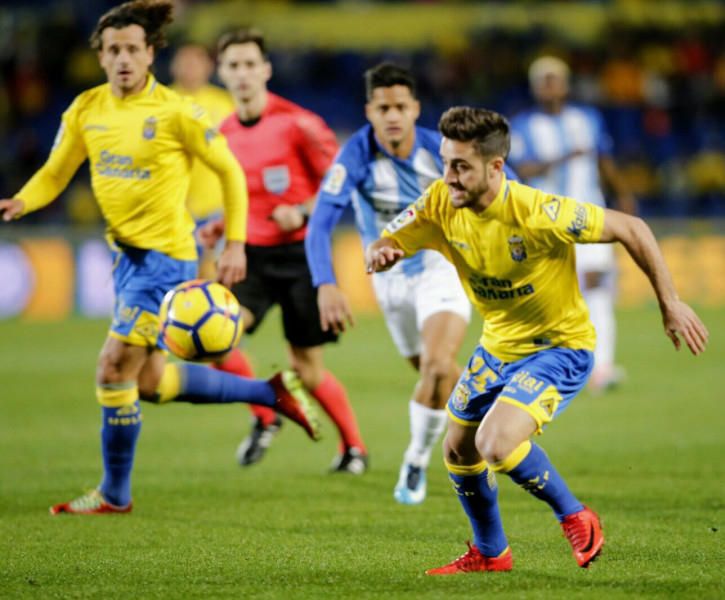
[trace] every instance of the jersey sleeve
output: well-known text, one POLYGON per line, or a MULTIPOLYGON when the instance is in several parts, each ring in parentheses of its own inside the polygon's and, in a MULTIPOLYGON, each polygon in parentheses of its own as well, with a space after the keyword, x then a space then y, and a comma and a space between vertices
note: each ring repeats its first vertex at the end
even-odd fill
POLYGON ((22 188, 15 196, 24 202, 24 214, 40 209, 54 200, 65 188, 81 164, 87 157, 87 152, 78 123, 80 100, 76 99, 62 116, 62 120, 49 156, 45 163, 22 188))
POLYGON ((604 222, 604 208, 591 203, 580 202, 568 197, 557 196, 540 192, 527 225, 534 236, 551 245, 558 243, 597 243, 601 238, 604 222))
POLYGON ((304 159, 310 170, 320 181, 328 170, 338 150, 338 145, 335 134, 320 117, 311 113, 306 113, 297 117, 295 123, 298 134, 298 143, 304 159))
POLYGON ((246 179, 241 167, 229 148, 225 139, 212 124, 207 112, 189 100, 185 99, 178 114, 179 130, 182 142, 189 153, 197 157, 217 174, 222 185, 225 220, 225 234, 228 241, 245 241, 247 228, 248 198, 246 179))
POLYGON ((439 188, 435 182, 418 200, 407 207, 392 220, 385 228, 382 233, 382 237, 392 238, 404 252, 406 257, 411 256, 421 249, 431 249, 440 251, 447 256, 448 252, 447 244, 440 226, 437 221, 433 204, 434 200, 434 195, 439 188))
POLYGON ((353 194, 359 184, 364 166, 360 151, 356 144, 348 143, 344 145, 333 164, 327 172, 324 178, 318 194, 318 203, 324 203, 344 207, 348 206, 351 202, 353 194))

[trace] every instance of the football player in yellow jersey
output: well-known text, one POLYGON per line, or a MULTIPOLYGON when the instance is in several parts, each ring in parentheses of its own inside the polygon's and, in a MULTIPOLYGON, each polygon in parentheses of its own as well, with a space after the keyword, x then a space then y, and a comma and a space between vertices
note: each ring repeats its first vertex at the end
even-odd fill
MULTIPOLYGON (((207 48, 200 44, 187 43, 177 49, 171 62, 170 68, 173 79, 171 88, 183 95, 191 97, 196 104, 205 109, 215 127, 234 110, 233 100, 227 91, 209 82, 214 70, 215 66, 207 48)), ((221 218, 223 203, 223 192, 219 178, 202 160, 195 159, 192 164, 191 179, 188 192, 187 207, 198 228, 209 221, 221 218)), ((199 272, 202 277, 213 278, 215 271, 215 254, 197 242, 197 250, 200 256, 199 272)))
POLYGON ((158 342, 158 309, 166 292, 181 282, 195 277, 197 264, 192 221, 185 207, 191 156, 201 159, 219 176, 224 192, 227 242, 219 260, 219 281, 229 286, 245 277, 246 187, 244 176, 235 158, 203 112, 155 80, 150 71, 156 50, 164 44, 163 26, 171 21, 172 4, 167 1, 135 0, 113 8, 101 18, 91 39, 109 82, 80 94, 63 116, 61 127, 47 162, 13 198, 0 200, 0 212, 5 222, 46 206, 60 194, 84 159, 89 158, 93 189, 107 224, 107 234, 115 259, 113 278, 116 301, 114 319, 98 360, 96 396, 102 407, 101 443, 105 475, 98 489, 72 501, 52 506, 51 513, 93 514, 130 512, 132 506, 130 481, 136 443, 142 425, 139 398, 163 403, 172 400, 199 403, 249 402, 276 408, 305 428, 311 437, 316 437, 315 424, 308 421, 307 402, 299 379, 290 373, 279 373, 269 381, 248 380, 195 364, 165 364, 165 353, 158 342))
POLYGON ((381 237, 365 250, 369 272, 385 271, 401 259, 427 247, 440 251, 454 264, 469 297, 484 318, 482 338, 448 401, 449 427, 444 446, 445 462, 456 492, 473 528, 474 543, 465 554, 448 565, 426 571, 433 576, 475 571, 503 571, 512 569, 512 557, 499 515, 495 473, 505 473, 534 496, 548 503, 556 514, 580 567, 586 567, 599 555, 604 541, 598 516, 573 495, 542 449, 529 439, 560 413, 584 386, 592 368, 595 336, 576 278, 574 243, 621 243, 648 277, 658 298, 666 333, 679 350, 681 336, 694 355, 704 351, 709 333, 692 309, 678 299, 671 277, 651 230, 641 219, 569 198, 552 195, 506 179, 502 169, 510 147, 509 124, 500 114, 480 108, 456 107, 444 113, 439 124, 444 178, 433 183, 424 195, 389 224, 381 237))

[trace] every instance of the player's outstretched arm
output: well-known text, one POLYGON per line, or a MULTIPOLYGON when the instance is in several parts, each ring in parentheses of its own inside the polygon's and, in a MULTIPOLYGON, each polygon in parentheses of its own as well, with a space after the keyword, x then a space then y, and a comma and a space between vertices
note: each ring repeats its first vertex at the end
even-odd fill
POLYGON ((680 335, 695 356, 704 351, 708 340, 709 332, 697 315, 688 305, 681 301, 677 295, 671 275, 652 231, 642 219, 617 211, 606 209, 601 242, 619 242, 623 244, 632 258, 647 276, 654 290, 658 300, 666 335, 671 339, 676 349, 681 347, 680 335))
POLYGON ((9 199, 0 199, 0 215, 2 216, 2 220, 7 222, 19 217, 23 214, 25 206, 24 202, 17 198, 11 198, 9 199))
POLYGON ((404 252, 392 238, 387 237, 383 237, 368 245, 365 253, 366 269, 368 273, 387 271, 391 268, 401 259, 405 256, 404 252))

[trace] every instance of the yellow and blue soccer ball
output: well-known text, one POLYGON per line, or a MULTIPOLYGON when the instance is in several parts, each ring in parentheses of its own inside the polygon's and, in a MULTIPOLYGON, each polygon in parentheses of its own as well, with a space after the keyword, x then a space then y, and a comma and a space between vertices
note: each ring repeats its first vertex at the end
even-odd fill
POLYGON ((243 332, 243 322, 239 303, 229 289, 218 283, 200 279, 184 282, 168 292, 163 299, 160 311, 160 336, 163 343, 172 353, 183 360, 196 361, 211 361, 221 358, 238 344, 243 332))

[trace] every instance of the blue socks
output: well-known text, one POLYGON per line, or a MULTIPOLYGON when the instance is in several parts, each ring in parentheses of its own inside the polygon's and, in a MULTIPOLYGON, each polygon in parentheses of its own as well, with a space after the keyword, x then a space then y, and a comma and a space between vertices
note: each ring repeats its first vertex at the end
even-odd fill
POLYGON ((139 403, 137 400, 134 404, 117 407, 102 407, 102 414, 101 443, 104 468, 104 476, 99 489, 108 502, 117 506, 125 506, 131 501, 130 480, 136 444, 141 428, 142 417, 139 403))
POLYGON ((180 378, 180 390, 174 401, 200 404, 239 403, 252 403, 272 407, 276 404, 276 394, 272 386, 265 380, 249 379, 214 369, 207 366, 181 362, 178 366, 180 378))
POLYGON ((564 517, 583 509, 583 506, 571 492, 562 478, 553 466, 543 449, 533 443, 525 442, 531 446, 530 450, 516 466, 507 471, 512 480, 536 497, 546 502, 550 505, 559 521, 563 521, 564 517))
POLYGON ((503 528, 498 506, 497 497, 498 489, 493 472, 487 468, 482 472, 463 475, 454 473, 450 470, 469 471, 472 467, 458 467, 448 464, 449 476, 453 483, 455 491, 462 506, 470 521, 474 536, 474 544, 484 556, 493 557, 499 556, 507 548, 508 544, 503 528))

